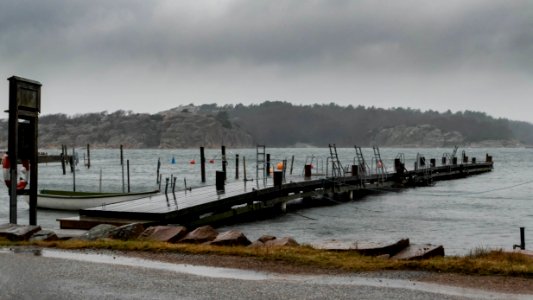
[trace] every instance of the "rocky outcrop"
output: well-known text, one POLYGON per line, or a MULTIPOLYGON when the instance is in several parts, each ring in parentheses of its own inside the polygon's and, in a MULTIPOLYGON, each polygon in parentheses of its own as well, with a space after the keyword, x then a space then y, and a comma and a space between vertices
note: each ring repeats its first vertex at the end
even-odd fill
POLYGON ((463 144, 465 140, 462 134, 456 131, 450 132, 446 132, 430 125, 421 125, 417 126, 398 126, 379 130, 373 137, 373 143, 385 147, 448 147, 463 144))
POLYGON ((35 233, 41 230, 41 226, 24 225, 20 225, 8 223, 0 225, 0 238, 4 238, 13 241, 20 241, 27 240, 35 233))
POLYGON ((126 240, 135 239, 139 237, 140 235, 145 229, 144 225, 140 223, 131 223, 133 224, 129 224, 118 227, 114 229, 109 232, 108 237, 114 239, 126 240))
POLYGON ((116 226, 108 224, 100 224, 90 229, 90 230, 79 237, 75 238, 78 239, 83 240, 87 240, 91 241, 110 237, 110 233, 117 228, 116 226))
POLYGON ((212 227, 208 225, 206 226, 199 227, 194 230, 190 232, 182 239, 178 242, 187 243, 192 243, 196 244, 208 242, 215 240, 219 233, 212 227))
POLYGON ((183 226, 175 226, 168 225, 164 226, 153 226, 146 229, 139 237, 140 240, 154 241, 174 243, 184 237, 187 233, 187 229, 183 226))
POLYGON ((57 235, 54 231, 50 230, 40 230, 31 236, 29 240, 30 242, 39 241, 54 241, 59 240, 59 239, 57 235))
POLYGON ((265 246, 269 247, 273 247, 292 246, 297 246, 300 244, 297 242, 291 237, 284 237, 282 238, 269 240, 264 243, 265 246))
POLYGON ((211 245, 228 246, 246 246, 251 244, 251 243, 247 237, 241 232, 236 230, 229 230, 231 231, 224 232, 219 234, 214 240, 210 242, 211 245))

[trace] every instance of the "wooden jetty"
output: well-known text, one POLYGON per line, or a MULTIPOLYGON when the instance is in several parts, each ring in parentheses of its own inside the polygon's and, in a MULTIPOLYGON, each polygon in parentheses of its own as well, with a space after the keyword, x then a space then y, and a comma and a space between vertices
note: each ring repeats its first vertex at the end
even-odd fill
POLYGON ((370 193, 391 191, 407 187, 429 185, 436 181, 462 178, 491 171, 493 167, 492 157, 487 155, 485 162, 469 161, 465 156, 459 164, 456 159, 447 161, 443 158, 442 165, 438 166, 433 158, 427 166, 420 159, 420 166, 412 170, 406 170, 401 159, 395 159, 395 172, 388 173, 377 170, 372 174, 360 166, 352 166, 352 171, 337 169, 334 176, 288 176, 282 181, 280 171, 269 177, 253 181, 237 181, 223 185, 223 192, 220 186, 207 186, 161 194, 147 198, 80 210, 79 217, 59 219, 61 229, 88 229, 98 224, 117 224, 139 222, 154 224, 179 224, 189 227, 193 227, 209 224, 213 225, 256 219, 285 211, 287 206, 302 198, 306 206, 317 206, 356 199, 370 193))

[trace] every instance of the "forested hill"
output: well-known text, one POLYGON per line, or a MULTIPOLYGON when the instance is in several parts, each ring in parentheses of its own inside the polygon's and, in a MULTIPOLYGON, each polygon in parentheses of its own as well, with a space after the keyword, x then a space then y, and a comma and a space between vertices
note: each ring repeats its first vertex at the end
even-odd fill
MULTIPOLYGON (((42 115, 39 122, 39 143, 41 148, 58 147, 62 144, 83 146, 88 143, 96 147, 116 147, 121 144, 130 148, 169 148, 218 147, 223 144, 229 147, 253 147, 258 143, 272 147, 309 146, 325 147, 330 143, 345 147, 378 145, 384 147, 447 147, 451 146, 514 147, 533 144, 533 125, 529 123, 494 118, 480 112, 439 112, 400 108, 386 109, 360 106, 318 105, 295 105, 285 102, 266 102, 256 105, 231 105, 219 106, 212 104, 197 106, 191 105, 178 107, 155 114, 142 114, 124 111, 91 113, 69 116, 62 114, 42 115)), ((7 148, 7 120, 0 120, 0 147, 7 148)))

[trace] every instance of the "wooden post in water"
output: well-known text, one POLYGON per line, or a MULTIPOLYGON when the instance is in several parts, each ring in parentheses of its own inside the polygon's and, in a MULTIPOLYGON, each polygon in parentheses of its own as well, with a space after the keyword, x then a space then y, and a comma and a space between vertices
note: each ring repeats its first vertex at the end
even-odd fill
POLYGON ((127 181, 128 193, 130 193, 130 171, 129 158, 127 161, 127 181))
POLYGON ((176 200, 175 188, 176 184, 177 177, 175 177, 173 178, 172 187, 172 191, 174 200, 176 200))
POLYGON ((61 163, 62 167, 63 175, 66 175, 66 158, 67 154, 65 150, 65 147, 62 143, 61 148, 62 148, 61 157, 61 163))
POLYGON ((268 178, 270 175, 270 154, 266 154, 266 174, 268 178))
POLYGON ((235 159, 235 179, 239 179, 239 154, 236 154, 235 159))
POLYGON ((87 168, 90 169, 90 144, 87 144, 87 168))
POLYGON ((122 192, 125 193, 125 178, 124 169, 123 152, 123 145, 120 145, 120 162, 122 170, 122 192))
POLYGON ((246 184, 247 179, 246 166, 246 161, 244 155, 243 157, 243 173, 244 179, 243 179, 246 184))
POLYGON ((225 189, 225 172, 223 171, 216 171, 216 190, 219 191, 224 191, 225 189))
POLYGON ((200 147, 200 153, 201 171, 201 182, 204 183, 206 182, 205 165, 205 156, 204 147, 200 147))
POLYGON ((521 249, 524 250, 525 250, 525 227, 520 227, 521 244, 521 249))
POLYGON ((158 158, 157 167, 156 183, 157 185, 158 183, 160 188, 160 171, 161 163, 160 158, 158 158))
POLYGON ((292 155, 291 162, 290 171, 290 175, 292 175, 293 170, 294 156, 295 155, 292 155))
POLYGON ((76 181, 75 172, 74 159, 74 155, 75 151, 74 146, 72 150, 72 155, 70 160, 72 173, 73 177, 73 190, 75 193, 76 189, 76 181))
POLYGON ((167 195, 168 189, 169 179, 170 178, 166 177, 165 193, 165 195, 168 202, 168 193, 167 195))
POLYGON ((100 169, 99 176, 99 191, 101 194, 102 190, 102 169, 100 169))
POLYGON ((223 144, 221 147, 222 159, 222 172, 224 172, 224 180, 226 180, 226 163, 227 165, 226 156, 226 148, 223 144))

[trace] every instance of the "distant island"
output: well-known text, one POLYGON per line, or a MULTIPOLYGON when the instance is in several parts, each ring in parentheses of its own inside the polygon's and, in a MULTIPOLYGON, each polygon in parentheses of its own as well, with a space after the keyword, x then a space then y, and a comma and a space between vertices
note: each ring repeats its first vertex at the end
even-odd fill
MULTIPOLYGON (((42 115, 39 120, 39 148, 58 148, 61 144, 81 146, 87 144, 98 148, 123 146, 130 148, 193 148, 201 146, 212 148, 224 145, 235 148, 253 147, 257 144, 265 144, 271 147, 323 147, 330 143, 343 147, 378 145, 382 147, 449 147, 455 145, 477 147, 521 147, 533 145, 533 124, 488 116, 484 113, 471 111, 455 112, 424 111, 408 108, 394 108, 388 109, 359 106, 341 106, 334 104, 294 105, 288 102, 268 101, 260 104, 244 105, 240 104, 219 106, 214 104, 180 106, 154 114, 136 113, 130 111, 102 112, 79 114, 72 116, 61 114, 42 115)), ((0 120, 0 147, 7 148, 7 120, 0 120)))

